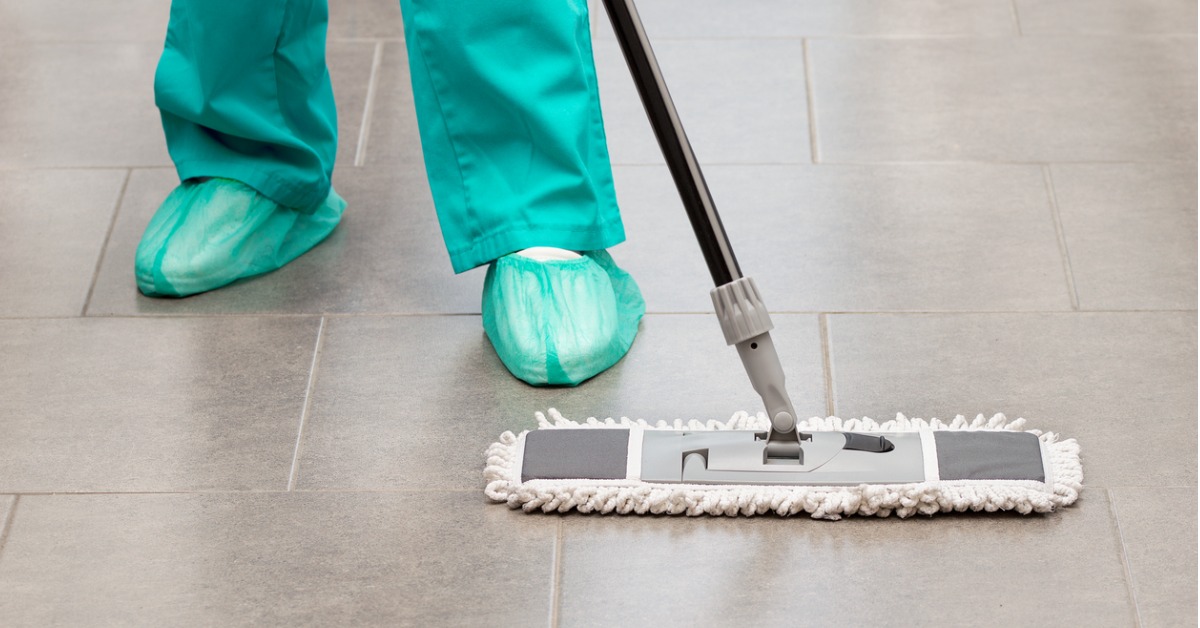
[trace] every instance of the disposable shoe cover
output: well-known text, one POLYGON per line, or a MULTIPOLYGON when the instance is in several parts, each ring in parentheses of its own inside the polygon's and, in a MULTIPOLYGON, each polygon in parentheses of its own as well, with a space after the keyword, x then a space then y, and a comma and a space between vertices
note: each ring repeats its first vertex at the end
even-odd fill
POLYGON ((605 250, 586 251, 579 259, 539 261, 515 254, 495 260, 488 269, 483 291, 482 314, 484 329, 501 360, 513 375, 533 385, 576 385, 605 370, 620 360, 630 348, 645 310, 644 301, 634 279, 617 266, 605 250))
POLYGON ((330 234, 339 222, 347 203, 332 190, 324 202, 313 208, 301 211, 281 206, 244 184, 231 179, 186 180, 167 197, 149 223, 138 246, 135 261, 136 281, 141 292, 149 296, 186 296, 214 289, 238 280, 278 269, 312 248, 330 234))

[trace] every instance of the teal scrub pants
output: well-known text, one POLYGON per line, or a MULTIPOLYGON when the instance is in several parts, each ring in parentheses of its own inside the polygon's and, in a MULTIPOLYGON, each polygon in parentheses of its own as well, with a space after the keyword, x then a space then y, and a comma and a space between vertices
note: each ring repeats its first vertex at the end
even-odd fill
MULTIPOLYGON (((625 239, 616 203, 593 62, 586 0, 401 0, 416 108, 427 173, 447 250, 455 271, 462 272, 528 246, 549 246, 575 250, 605 249, 625 239)), ((277 203, 303 211, 323 201, 329 193, 337 142, 336 110, 325 55, 327 0, 173 0, 166 44, 155 76, 155 92, 170 153, 181 179, 219 177, 240 180, 277 203)))

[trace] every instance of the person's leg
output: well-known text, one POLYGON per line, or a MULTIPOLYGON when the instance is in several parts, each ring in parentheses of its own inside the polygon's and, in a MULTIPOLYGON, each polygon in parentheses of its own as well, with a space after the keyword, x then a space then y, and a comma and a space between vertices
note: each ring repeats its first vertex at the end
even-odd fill
POLYGON ((616 202, 593 61, 586 0, 401 0, 415 99, 427 172, 446 245, 455 271, 462 272, 523 248, 545 246, 574 250, 594 250, 612 247, 625 239, 616 202))
POLYGON ((482 299, 483 327, 504 364, 517 377, 531 384, 577 384, 616 363, 631 347, 645 306, 635 281, 612 261, 605 249, 625 240, 616 202, 594 68, 586 0, 467 0, 451 3, 434 0, 401 0, 414 93, 426 168, 446 246, 456 273, 490 262, 482 299), (534 246, 584 252, 570 259, 547 259, 515 253, 534 246))
POLYGON ((146 229, 135 261, 139 287, 145 294, 180 296, 200 292, 280 267, 319 243, 336 226, 345 205, 330 188, 337 142, 335 105, 325 58, 326 0, 173 0, 165 47, 155 76, 155 95, 170 153, 182 183, 164 202, 146 229))

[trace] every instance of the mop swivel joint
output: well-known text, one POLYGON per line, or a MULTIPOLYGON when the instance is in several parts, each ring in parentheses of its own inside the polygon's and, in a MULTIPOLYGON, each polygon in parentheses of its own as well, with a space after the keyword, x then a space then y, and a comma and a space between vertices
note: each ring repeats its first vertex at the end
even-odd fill
POLYGON ((741 277, 731 282, 714 288, 710 294, 727 343, 736 347, 753 387, 762 398, 772 427, 765 436, 764 463, 804 462, 801 441, 810 440, 812 436, 798 432, 796 414, 785 386, 785 376, 770 334, 773 324, 755 283, 751 277, 741 277))

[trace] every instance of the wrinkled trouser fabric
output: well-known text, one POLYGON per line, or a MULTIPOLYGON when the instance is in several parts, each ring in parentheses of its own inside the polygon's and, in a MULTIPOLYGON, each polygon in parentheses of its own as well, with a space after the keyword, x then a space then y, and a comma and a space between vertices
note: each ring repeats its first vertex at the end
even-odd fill
POLYGON ((586 0, 476 0, 452 3, 443 0, 401 0, 415 101, 427 171, 446 245, 457 273, 517 250, 533 246, 549 246, 575 250, 605 249, 624 240, 624 233, 616 203, 594 67, 586 0))
POLYGON ((241 181, 282 206, 304 209, 323 202, 329 194, 337 142, 337 120, 332 88, 325 60, 326 0, 173 0, 165 47, 155 75, 155 100, 160 110, 168 147, 181 181, 197 177, 219 177, 241 181))
MULTIPOLYGON (((401 0, 413 87, 427 172, 447 250, 458 273, 522 248, 541 245, 580 250, 604 249, 623 241, 600 110, 585 0, 465 0, 461 1, 401 0)), ((173 0, 166 44, 155 78, 155 92, 170 152, 180 178, 221 177, 241 181, 282 205, 304 209, 328 197, 337 141, 335 105, 325 60, 326 0, 173 0)))

